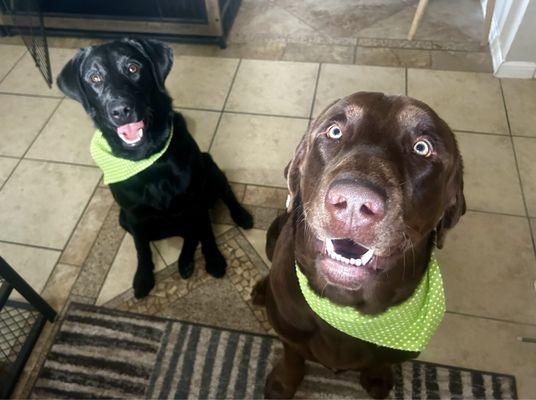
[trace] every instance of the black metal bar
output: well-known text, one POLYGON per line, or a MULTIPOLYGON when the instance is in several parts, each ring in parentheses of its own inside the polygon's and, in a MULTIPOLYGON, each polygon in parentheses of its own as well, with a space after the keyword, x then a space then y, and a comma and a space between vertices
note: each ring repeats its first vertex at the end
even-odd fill
POLYGON ((55 320, 57 314, 53 308, 46 302, 42 298, 11 266, 0 256, 0 275, 10 284, 33 306, 51 322, 55 320))
POLYGON ((0 398, 8 398, 15 386, 27 360, 28 359, 37 340, 43 328, 46 321, 44 315, 39 315, 33 325, 23 345, 18 354, 17 358, 10 369, 10 376, 7 377, 0 388, 0 398))
POLYGON ((13 287, 9 282, 4 282, 0 287, 0 310, 2 309, 9 297, 12 291, 13 287))

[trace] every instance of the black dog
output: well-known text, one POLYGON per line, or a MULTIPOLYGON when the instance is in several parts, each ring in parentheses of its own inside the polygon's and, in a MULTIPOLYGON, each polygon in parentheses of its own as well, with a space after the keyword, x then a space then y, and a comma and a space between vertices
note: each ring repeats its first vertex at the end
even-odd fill
POLYGON ((227 205, 235 222, 243 228, 252 228, 253 218, 237 201, 226 178, 208 153, 202 153, 188 131, 182 114, 172 111, 172 101, 165 89, 164 82, 171 69, 173 60, 172 50, 164 44, 153 40, 124 39, 105 44, 81 49, 65 66, 57 78, 58 87, 68 96, 80 102, 92 119, 111 149, 112 156, 131 161, 145 160, 162 151, 162 155, 148 167, 124 180, 110 184, 111 192, 121 208, 119 221, 121 226, 133 236, 137 252, 138 263, 133 282, 135 297, 140 298, 146 296, 154 286, 153 263, 149 242, 172 236, 183 236, 184 242, 178 262, 179 272, 184 279, 193 273, 194 253, 200 241, 208 272, 216 278, 225 275, 226 261, 216 246, 208 211, 219 198, 227 205))

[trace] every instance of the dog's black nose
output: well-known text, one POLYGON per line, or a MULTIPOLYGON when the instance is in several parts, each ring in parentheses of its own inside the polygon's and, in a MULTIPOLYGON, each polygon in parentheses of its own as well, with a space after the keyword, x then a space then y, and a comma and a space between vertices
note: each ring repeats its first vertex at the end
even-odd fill
POLYGON ((110 116, 119 122, 127 122, 132 114, 134 107, 130 104, 126 102, 115 102, 110 105, 109 110, 110 116))
POLYGON ((333 218, 346 226, 354 228, 370 226, 379 221, 385 216, 386 210, 385 197, 378 191, 365 185, 361 185, 343 180, 338 182, 334 182, 329 189, 325 198, 325 206, 328 212, 333 218))

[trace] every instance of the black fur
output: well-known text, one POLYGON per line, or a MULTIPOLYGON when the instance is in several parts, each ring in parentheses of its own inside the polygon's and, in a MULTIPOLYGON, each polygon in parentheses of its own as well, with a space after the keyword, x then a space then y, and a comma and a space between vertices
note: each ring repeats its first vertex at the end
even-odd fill
POLYGON ((232 191, 226 178, 207 152, 202 154, 188 130, 182 114, 172 111, 171 100, 164 87, 165 79, 171 69, 173 57, 171 49, 162 43, 152 40, 124 39, 101 45, 81 49, 65 66, 57 78, 58 87, 68 96, 80 102, 111 146, 114 155, 132 160, 144 159, 161 150, 165 144, 173 123, 173 137, 167 151, 150 167, 124 181, 110 184, 110 189, 121 210, 119 219, 121 226, 133 236, 137 252, 138 263, 133 282, 135 296, 139 298, 146 296, 154 285, 153 265, 150 242, 172 236, 183 236, 184 242, 178 262, 180 275, 187 279, 193 273, 194 255, 197 245, 201 243, 207 272, 216 277, 221 277, 225 274, 226 262, 216 245, 209 216, 209 210, 217 199, 222 199, 229 208, 234 221, 241 227, 251 228, 253 224, 252 216, 239 204, 232 191), (143 139, 134 146, 129 146, 121 140, 116 132, 117 126, 143 120, 145 124, 143 139), (111 109, 118 105, 128 107, 129 112, 121 116, 113 115, 111 109), (130 73, 128 67, 132 62, 140 67, 138 73, 130 73), (92 74, 98 74, 103 80, 97 84, 91 81, 92 74))

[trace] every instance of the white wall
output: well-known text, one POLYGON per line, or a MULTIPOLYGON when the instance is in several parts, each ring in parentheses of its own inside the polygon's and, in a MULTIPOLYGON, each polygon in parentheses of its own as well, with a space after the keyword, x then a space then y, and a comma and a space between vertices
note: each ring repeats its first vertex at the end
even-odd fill
MULTIPOLYGON (((525 78, 527 79, 534 78, 536 73, 536 0, 497 0, 495 6, 490 34, 490 47, 494 68, 494 74, 499 77, 525 78)), ((484 11, 487 0, 481 0, 484 11)))

